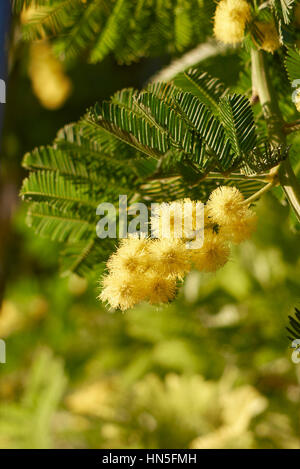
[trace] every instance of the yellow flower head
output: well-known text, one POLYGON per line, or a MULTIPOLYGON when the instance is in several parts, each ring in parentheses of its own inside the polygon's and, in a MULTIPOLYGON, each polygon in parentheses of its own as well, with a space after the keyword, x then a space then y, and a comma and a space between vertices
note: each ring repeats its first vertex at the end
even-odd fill
POLYGON ((238 189, 234 187, 222 186, 211 193, 207 206, 208 211, 211 217, 219 226, 219 236, 226 240, 236 243, 239 243, 249 238, 256 228, 257 220, 256 214, 246 205, 245 206, 243 196, 238 189))
POLYGON ((151 227, 153 236, 159 238, 178 238, 182 237, 183 229, 182 204, 181 200, 168 203, 163 203, 157 206, 153 212, 153 216, 151 218, 151 227), (168 219, 170 228, 168 231, 168 219))
POLYGON ((204 241, 203 245, 201 249, 191 250, 191 254, 192 260, 196 268, 200 271, 210 272, 214 272, 223 266, 224 266, 228 259, 230 252, 229 246, 224 240, 224 238, 210 229, 206 229, 204 235, 204 241))
POLYGON ((250 20, 251 15, 250 6, 246 0, 220 0, 216 9, 214 21, 214 33, 216 38, 226 44, 235 44, 240 42, 243 40, 246 23, 250 20))
POLYGON ((233 221, 230 225, 224 226, 220 228, 220 235, 234 243, 238 244, 250 238, 256 228, 257 224, 257 217, 255 213, 250 209, 246 209, 242 217, 233 221))
POLYGON ((195 237, 195 230, 199 228, 197 221, 197 210, 197 201, 193 201, 186 197, 184 200, 175 201, 173 202, 160 204, 153 212, 153 216, 151 218, 151 225, 153 236, 160 239, 165 238, 173 238, 190 240, 195 237), (168 221, 169 219, 170 230, 168 230, 168 221))
POLYGON ((268 22, 270 23, 262 22, 257 22, 255 24, 262 36, 261 41, 261 45, 260 43, 259 48, 271 53, 274 53, 281 45, 276 27, 274 22, 268 22))
POLYGON ((33 91, 43 106, 48 109, 53 110, 60 108, 71 93, 72 84, 68 76, 64 72, 62 65, 54 55, 53 55, 51 47, 47 42, 39 42, 31 44, 30 52, 29 75, 32 83, 33 91))
POLYGON ((152 304, 168 303, 170 301, 174 299, 176 292, 176 279, 171 277, 165 277, 162 275, 154 274, 152 275, 148 275, 145 279, 145 285, 146 293, 148 301, 152 304))
POLYGON ((108 275, 102 279, 102 290, 98 298, 103 302, 107 302, 114 309, 120 309, 124 311, 132 307, 143 300, 145 296, 144 282, 142 277, 139 277, 135 275, 131 275, 125 272, 116 272, 108 275))
POLYGON ((132 236, 128 238, 121 241, 118 250, 108 259, 107 266, 110 272, 118 274, 120 272, 137 273, 146 271, 149 266, 149 257, 148 250, 150 241, 146 238, 141 238, 132 236))
POLYGON ((191 267, 190 263, 189 250, 185 247, 185 242, 179 239, 160 239, 162 240, 153 241, 150 248, 150 257, 152 254, 153 262, 153 269, 158 273, 164 276, 173 276, 182 279, 187 272, 189 272, 191 267))
POLYGON ((207 203, 207 207, 208 213, 212 220, 220 225, 225 225, 232 224, 234 220, 238 220, 242 216, 246 209, 246 208, 243 204, 244 198, 240 191, 236 187, 222 186, 212 192, 207 203))

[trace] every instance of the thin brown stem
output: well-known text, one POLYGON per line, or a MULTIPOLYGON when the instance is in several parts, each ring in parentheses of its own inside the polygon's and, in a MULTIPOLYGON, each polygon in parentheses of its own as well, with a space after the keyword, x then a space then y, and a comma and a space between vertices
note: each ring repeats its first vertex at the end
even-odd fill
POLYGON ((274 185, 271 181, 270 183, 266 184, 264 187, 248 198, 244 201, 242 203, 246 205, 248 205, 253 202, 259 198, 265 193, 271 189, 274 185))
POLYGON ((284 124, 283 129, 283 130, 285 134, 289 134, 293 132, 299 131, 300 129, 300 119, 293 122, 284 124))

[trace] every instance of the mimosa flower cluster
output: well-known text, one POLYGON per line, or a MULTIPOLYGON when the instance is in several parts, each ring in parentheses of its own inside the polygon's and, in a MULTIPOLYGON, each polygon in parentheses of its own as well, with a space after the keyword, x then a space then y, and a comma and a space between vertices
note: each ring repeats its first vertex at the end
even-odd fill
POLYGON ((217 39, 223 43, 235 45, 243 41, 246 27, 252 20, 260 38, 260 44, 256 44, 258 48, 262 49, 268 52, 272 53, 280 47, 280 42, 276 27, 274 22, 264 22, 256 21, 252 19, 250 4, 245 0, 221 0, 217 6, 214 19, 214 34, 217 39))
POLYGON ((246 23, 250 21, 251 15, 250 6, 246 0, 220 0, 216 9, 214 21, 214 33, 217 39, 226 44, 235 44, 240 42, 243 40, 246 23))
POLYGON ((99 297, 103 302, 107 302, 111 308, 116 309, 126 310, 143 301, 147 301, 151 304, 167 303, 174 299, 179 284, 192 267, 203 272, 214 272, 226 264, 229 258, 231 243, 240 243, 250 237, 256 226, 256 216, 238 189, 234 187, 222 186, 212 192, 205 206, 204 219, 204 241, 202 247, 198 249, 187 249, 186 240, 191 240, 192 234, 183 230, 184 234, 181 238, 177 237, 178 220, 176 220, 178 206, 188 203, 192 204, 193 209, 190 214, 191 220, 187 220, 184 215, 178 222, 184 225, 195 227, 196 217, 196 203, 188 199, 160 205, 157 211, 151 219, 152 230, 157 238, 138 237, 132 236, 121 241, 117 250, 109 259, 107 263, 108 274, 102 279, 102 290, 99 297), (164 238, 161 231, 162 221, 165 216, 169 216, 170 224, 170 233, 168 238, 164 238))
POLYGON ((55 110, 61 107, 69 96, 72 89, 72 84, 68 76, 64 72, 63 66, 53 54, 50 44, 45 41, 41 41, 32 44, 30 49, 29 74, 31 80, 34 93, 45 108, 51 110, 55 110))

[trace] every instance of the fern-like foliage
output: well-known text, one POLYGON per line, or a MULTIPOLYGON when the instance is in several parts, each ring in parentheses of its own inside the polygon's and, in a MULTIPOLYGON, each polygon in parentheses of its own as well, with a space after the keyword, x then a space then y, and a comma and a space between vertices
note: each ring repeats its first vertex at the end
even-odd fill
POLYGON ((291 316, 289 316, 289 321, 290 325, 291 326, 286 328, 289 334, 288 339, 292 341, 296 339, 300 339, 300 313, 299 309, 295 308, 295 318, 291 316))
POLYGON ((10 448, 19 449, 48 449, 52 447, 51 435, 52 419, 56 411, 66 386, 66 379, 62 363, 53 356, 50 350, 44 348, 35 359, 28 375, 25 390, 19 402, 17 403, 1 403, 0 408, 0 447, 6 449, 10 448))
POLYGON ((207 107, 211 108, 212 112, 218 112, 218 104, 219 100, 227 94, 229 94, 229 91, 219 79, 211 77, 210 75, 197 69, 190 69, 186 71, 177 75, 174 80, 174 84, 180 88, 184 91, 189 92, 199 98, 200 101, 207 105, 207 107))
POLYGON ((217 185, 226 184, 237 186, 247 198, 263 187, 263 183, 259 175, 273 167, 286 157, 287 149, 259 145, 252 110, 248 99, 238 94, 230 95, 223 84, 199 70, 190 70, 170 83, 159 83, 151 84, 141 91, 126 89, 117 93, 108 101, 96 104, 79 123, 70 125, 61 130, 52 146, 38 148, 25 156, 23 164, 30 172, 29 177, 24 181, 21 193, 24 199, 30 203, 27 219, 37 234, 49 237, 66 245, 62 258, 64 271, 75 271, 80 274, 85 274, 91 269, 95 270, 108 255, 115 242, 111 239, 99 240, 96 234, 97 215, 96 208, 100 202, 109 202, 118 207, 119 195, 126 194, 129 201, 158 202, 189 197, 206 201, 210 193, 217 185))
POLYGON ((128 63, 145 56, 181 52, 195 46, 204 41, 211 31, 211 25, 207 18, 212 17, 215 6, 213 0, 146 0, 85 0, 43 0, 14 0, 15 11, 19 12, 24 8, 31 6, 36 7, 36 11, 29 20, 23 26, 23 37, 29 40, 33 40, 46 37, 55 38, 55 46, 57 51, 64 59, 72 59, 84 51, 88 51, 90 61, 94 63, 100 61, 109 53, 114 53, 118 61, 128 63))
MULTIPOLYGON (((106 242, 96 243, 96 209, 99 203, 106 201, 118 203, 118 194, 126 193, 129 198, 136 192, 139 175, 138 164, 134 163, 135 154, 129 154, 128 149, 111 137, 97 129, 97 134, 93 135, 93 128, 82 123, 68 126, 61 130, 53 146, 39 148, 30 153, 25 155, 23 163, 26 168, 31 170, 29 177, 24 181, 21 193, 26 201, 32 201, 27 216, 28 224, 33 227, 37 234, 49 237, 53 240, 64 242, 72 245, 77 256, 72 255, 72 264, 64 256, 63 271, 75 270, 80 274, 86 273, 85 262, 91 248, 98 253, 100 262, 113 244, 106 242)), ((140 169, 143 175, 142 164, 140 169)))
POLYGON ((293 14, 293 10, 295 5, 295 0, 275 0, 273 3, 275 10, 277 16, 279 20, 283 20, 284 24, 288 24, 291 22, 293 14))
MULTIPOLYGON (((45 1, 43 0, 12 0, 12 4, 13 10, 15 13, 19 13, 23 12, 21 11, 30 7, 39 7, 45 5, 45 1)), ((50 0, 49 3, 50 5, 50 0)))
MULTIPOLYGON (((298 50, 296 49, 289 48, 286 55, 285 64, 289 79, 290 79, 291 83, 295 80, 299 80, 300 62, 300 54, 298 50)), ((299 83, 297 81, 297 87, 299 87, 299 83)))

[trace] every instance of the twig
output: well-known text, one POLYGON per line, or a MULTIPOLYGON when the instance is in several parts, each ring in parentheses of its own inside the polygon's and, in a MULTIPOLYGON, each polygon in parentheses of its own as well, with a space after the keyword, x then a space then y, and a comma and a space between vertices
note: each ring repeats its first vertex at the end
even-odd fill
POLYGON ((289 134, 296 131, 300 130, 300 119, 293 122, 284 124, 283 129, 283 130, 285 134, 289 134))
POLYGON ((275 183, 271 182, 267 184, 264 187, 258 191, 241 203, 247 205, 251 203, 259 198, 265 193, 271 189, 274 185, 274 184, 275 183))
MULTIPOLYGON (((264 52, 253 48, 251 52, 252 66, 252 76, 253 86, 259 95, 260 101, 268 129, 269 138, 272 146, 277 146, 281 144, 286 144, 286 135, 284 131, 284 124, 282 115, 278 104, 278 100, 269 78, 265 60, 264 52)), ((291 206, 294 210, 297 217, 300 223, 300 183, 294 173, 290 163, 289 158, 287 158, 275 169, 278 174, 279 181, 291 206)))

